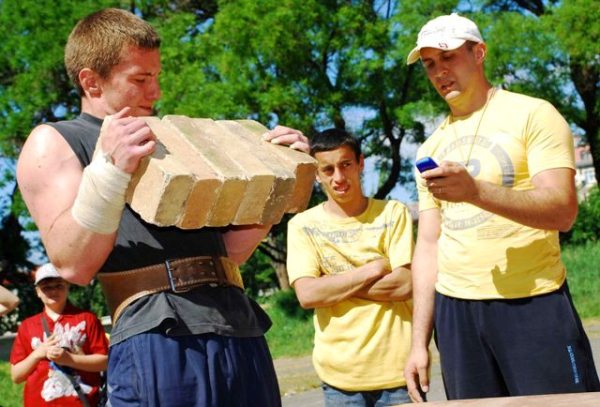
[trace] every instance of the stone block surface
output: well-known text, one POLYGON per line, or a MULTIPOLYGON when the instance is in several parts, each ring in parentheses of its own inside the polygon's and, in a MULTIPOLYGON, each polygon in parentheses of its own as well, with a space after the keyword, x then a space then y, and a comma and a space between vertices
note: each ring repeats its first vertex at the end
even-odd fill
MULTIPOLYGON (((307 154, 290 148, 286 146, 277 145, 269 142, 261 141, 264 148, 272 154, 277 156, 285 167, 294 173, 295 179, 294 190, 285 209, 285 213, 298 213, 305 210, 309 202, 315 178, 317 165, 315 159, 307 154)), ((251 120, 238 120, 236 121, 258 140, 268 129, 258 122, 251 120)))
POLYGON ((274 224, 280 221, 284 213, 303 211, 308 206, 316 171, 316 161, 307 154, 263 141, 260 136, 268 130, 261 124, 251 120, 221 120, 217 121, 176 115, 168 115, 161 119, 154 117, 143 117, 158 139, 156 151, 143 160, 133 177, 127 192, 126 201, 147 222, 161 226, 175 226, 186 229, 235 224, 274 224))

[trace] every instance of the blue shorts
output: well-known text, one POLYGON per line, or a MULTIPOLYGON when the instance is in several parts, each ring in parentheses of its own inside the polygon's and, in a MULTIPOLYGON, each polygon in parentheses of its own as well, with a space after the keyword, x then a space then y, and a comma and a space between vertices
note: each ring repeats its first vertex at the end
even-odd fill
POLYGON ((600 385, 594 364, 591 348, 565 282, 563 286, 555 292, 530 298, 503 300, 462 300, 436 293, 435 306, 435 338, 439 351, 446 394, 449 400, 457 399, 600 391, 600 385))
POLYGON ((387 389, 366 391, 349 391, 338 389, 323 382, 322 386, 324 394, 325 406, 328 407, 348 406, 359 407, 376 407, 393 406, 401 404, 411 403, 406 386, 387 389))
POLYGON ((281 406, 281 399, 272 360, 264 337, 250 338, 229 337, 210 334, 183 336, 168 336, 158 332, 149 332, 134 336, 111 347, 109 353, 108 378, 109 407, 134 406, 197 406, 234 407, 253 406, 281 406))

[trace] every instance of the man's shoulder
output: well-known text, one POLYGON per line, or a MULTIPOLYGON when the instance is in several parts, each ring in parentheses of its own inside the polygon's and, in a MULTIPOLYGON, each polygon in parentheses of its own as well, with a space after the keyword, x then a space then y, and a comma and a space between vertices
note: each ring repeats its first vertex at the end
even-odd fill
POLYGON ((40 312, 38 313, 33 315, 26 318, 22 321, 21 320, 21 325, 26 324, 30 324, 35 323, 41 320, 43 313, 44 312, 40 312))
POLYGON ((379 207, 394 208, 406 208, 405 204, 397 200, 393 199, 382 199, 370 198, 371 202, 372 200, 372 205, 379 207))
POLYGON ((370 207, 374 209, 387 210, 402 210, 407 207, 401 202, 397 200, 393 199, 380 199, 370 198, 371 203, 370 207))
POLYGON ((542 105, 552 105, 547 100, 533 96, 502 89, 497 91, 498 99, 502 101, 504 105, 510 106, 512 110, 513 109, 521 109, 525 108, 531 110, 535 109, 542 105))
POLYGON ((417 154, 416 158, 418 159, 430 154, 429 151, 444 140, 444 136, 446 127, 445 123, 446 124, 448 120, 448 116, 446 116, 442 122, 435 129, 425 140, 417 149, 417 154))
POLYGON ((397 200, 391 199, 386 199, 384 200, 371 198, 371 203, 370 207, 372 213, 377 214, 379 213, 394 217, 409 215, 409 211, 407 206, 403 203, 397 200))
POLYGON ((319 218, 322 213, 322 203, 314 206, 300 213, 298 213, 291 218, 290 221, 291 224, 298 225, 306 223, 319 218))

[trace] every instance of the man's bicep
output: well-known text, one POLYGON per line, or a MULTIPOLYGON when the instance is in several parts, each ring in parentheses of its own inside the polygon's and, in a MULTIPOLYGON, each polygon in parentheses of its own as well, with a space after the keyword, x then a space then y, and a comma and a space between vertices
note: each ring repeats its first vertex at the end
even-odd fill
POLYGON ((408 210, 408 208, 402 205, 397 213, 394 214, 393 226, 389 232, 390 237, 389 246, 386 250, 390 264, 393 268, 405 266, 411 262, 414 248, 413 231, 412 227, 413 225, 412 218, 408 210))
POLYGON ((576 211, 578 206, 577 195, 574 177, 575 171, 569 168, 556 168, 543 171, 535 175, 532 179, 532 183, 536 189, 550 191, 550 194, 546 194, 550 199, 551 203, 548 207, 550 211, 554 210, 571 212, 576 211))
POLYGON ((575 185, 574 181, 575 171, 570 168, 556 168, 544 170, 538 173, 532 178, 532 184, 537 188, 557 188, 569 191, 575 192, 575 185))
POLYGON ((288 223, 287 250, 287 256, 286 263, 288 276, 291 283, 303 277, 318 277, 320 273, 319 254, 314 243, 303 228, 294 222, 288 223))
POLYGON ((81 181, 82 171, 81 165, 70 147, 58 132, 49 126, 38 126, 31 134, 24 146, 17 164, 17 181, 24 200, 41 234, 47 233, 51 226, 61 214, 68 210, 72 205, 78 190, 81 181))

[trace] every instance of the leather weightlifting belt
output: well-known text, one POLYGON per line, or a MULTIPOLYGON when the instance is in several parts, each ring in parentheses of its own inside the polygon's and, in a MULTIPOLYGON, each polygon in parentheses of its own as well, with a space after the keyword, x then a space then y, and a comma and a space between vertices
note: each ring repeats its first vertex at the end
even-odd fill
POLYGON ((110 272, 98 273, 97 277, 102 287, 111 316, 113 326, 124 309, 135 300, 151 294, 168 291, 175 293, 182 293, 203 285, 226 286, 235 286, 243 289, 243 282, 237 265, 226 257, 210 256, 199 256, 180 259, 168 260, 163 263, 131 270, 119 272, 110 272))

